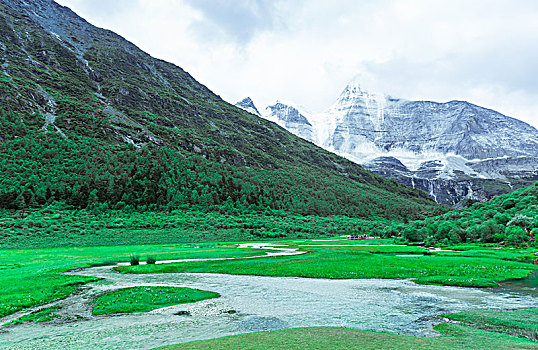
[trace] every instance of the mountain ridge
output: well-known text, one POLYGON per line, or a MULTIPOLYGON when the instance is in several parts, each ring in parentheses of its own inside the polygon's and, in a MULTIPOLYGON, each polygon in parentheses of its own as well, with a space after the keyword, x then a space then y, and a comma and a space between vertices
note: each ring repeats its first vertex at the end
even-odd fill
POLYGON ((324 112, 314 115, 296 112, 309 123, 300 124, 300 118, 295 118, 296 124, 289 126, 285 121, 290 118, 287 113, 264 115, 267 119, 276 120, 280 125, 326 149, 356 162, 377 173, 414 187, 424 190, 441 203, 455 205, 460 201, 469 199, 483 201, 501 193, 509 192, 513 187, 520 187, 531 184, 538 179, 538 130, 527 123, 466 101, 454 100, 446 102, 424 101, 411 101, 368 92, 356 81, 352 81, 341 93, 335 103, 324 112), (441 166, 424 176, 418 171, 421 165, 432 161, 441 161, 441 166), (392 156, 405 164, 406 169, 391 169, 391 161, 385 164, 379 161, 392 156), (306 128, 309 132, 299 131, 306 128))

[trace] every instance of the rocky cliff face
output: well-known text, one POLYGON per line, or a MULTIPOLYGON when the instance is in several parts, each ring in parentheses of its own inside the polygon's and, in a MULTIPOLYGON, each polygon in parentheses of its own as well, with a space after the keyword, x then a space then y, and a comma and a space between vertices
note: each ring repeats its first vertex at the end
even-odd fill
POLYGON ((293 106, 291 103, 278 101, 274 104, 266 107, 262 114, 258 110, 251 99, 248 97, 236 103, 235 106, 239 107, 253 114, 264 117, 266 119, 272 121, 298 136, 309 141, 313 141, 315 137, 313 130, 313 127, 309 120, 311 116, 308 112, 302 111, 300 107, 293 106))
MULTIPOLYGON (((295 118, 293 127, 281 124, 289 130, 329 150, 346 157, 379 174, 425 191, 439 203, 454 205, 463 200, 485 200, 518 186, 523 186, 538 180, 538 130, 523 122, 494 111, 463 101, 452 101, 444 103, 425 101, 408 101, 366 91, 356 82, 352 82, 343 91, 333 106, 323 113, 295 118), (301 127, 312 131, 300 134, 301 127)), ((285 106, 281 106, 265 117, 278 120, 288 118, 285 106)))
POLYGON ((459 170, 454 170, 451 176, 447 176, 444 172, 445 165, 440 161, 431 161, 423 162, 417 170, 411 170, 394 157, 379 157, 363 164, 364 167, 378 174, 392 179, 411 187, 423 190, 436 201, 443 204, 453 206, 464 205, 468 199, 476 201, 486 201, 496 195, 506 193, 535 181, 538 177, 536 171, 530 171, 528 167, 524 172, 517 173, 517 176, 500 178, 496 177, 471 176, 459 170))

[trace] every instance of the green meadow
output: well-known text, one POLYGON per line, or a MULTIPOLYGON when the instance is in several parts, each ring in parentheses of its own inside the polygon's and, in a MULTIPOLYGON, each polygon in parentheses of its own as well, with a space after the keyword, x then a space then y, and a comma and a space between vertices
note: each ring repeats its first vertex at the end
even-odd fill
POLYGON ((92 313, 95 315, 106 315, 124 313, 145 312, 165 307, 174 305, 194 302, 219 297, 218 293, 189 288, 175 287, 140 286, 138 287, 124 288, 108 292, 95 298, 95 303, 92 313))
POLYGON ((382 332, 356 330, 343 328, 315 327, 251 333, 202 341, 192 342, 158 348, 162 350, 200 350, 205 349, 220 350, 243 349, 255 350, 276 349, 308 350, 323 349, 345 350, 350 349, 396 349, 401 350, 424 349, 437 349, 442 350, 465 349, 477 350, 490 349, 508 350, 519 349, 538 349, 538 343, 523 338, 519 338, 498 333, 482 331, 473 327, 443 323, 434 328, 441 333, 439 337, 420 337, 382 332))
MULTIPOLYGON (((398 246, 355 246, 350 245, 343 247, 334 247, 304 248, 308 253, 300 255, 260 258, 244 260, 233 260, 214 262, 192 262, 152 265, 116 267, 118 271, 126 273, 162 273, 205 272, 248 275, 305 277, 312 278, 334 278, 338 279, 357 278, 413 278, 416 283, 472 287, 495 287, 499 281, 523 278, 529 275, 531 271, 538 270, 538 266, 516 261, 525 259, 533 251, 529 249, 512 250, 508 253, 497 249, 471 251, 467 249, 462 256, 455 252, 431 251, 422 247, 398 246), (504 260, 508 254, 514 261, 504 260)), ((296 243, 300 247, 303 243, 296 243)))
POLYGON ((504 311, 492 310, 479 310, 448 314, 442 316, 452 320, 484 330, 492 332, 504 333, 515 336, 524 337, 537 341, 538 339, 538 308, 530 308, 528 309, 504 311))
POLYGON ((99 246, 93 247, 76 247, 0 250, 0 305, 0 317, 6 316, 23 309, 48 303, 54 300, 66 297, 76 292, 78 286, 99 279, 94 277, 64 275, 60 273, 68 270, 104 264, 113 264, 117 262, 128 262, 131 256, 138 255, 143 262, 148 256, 155 257, 159 260, 170 259, 184 259, 237 257, 263 254, 261 250, 237 249, 235 245, 224 243, 206 243, 197 245, 181 244, 154 245, 99 246))

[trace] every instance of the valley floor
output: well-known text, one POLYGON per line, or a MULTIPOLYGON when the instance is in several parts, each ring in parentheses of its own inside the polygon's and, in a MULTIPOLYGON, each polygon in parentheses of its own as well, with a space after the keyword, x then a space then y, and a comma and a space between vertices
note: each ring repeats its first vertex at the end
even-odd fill
POLYGON ((391 244, 389 239, 375 241, 382 244, 365 244, 367 240, 356 241, 339 238, 334 240, 302 241, 284 241, 280 243, 289 248, 301 249, 308 253, 300 255, 272 257, 264 259, 234 260, 214 262, 192 262, 145 266, 128 266, 116 268, 119 272, 134 273, 177 273, 181 272, 212 273, 269 276, 288 276, 314 278, 347 279, 368 278, 413 278, 416 283, 470 287, 495 287, 498 281, 527 277, 532 270, 538 270, 538 266, 520 263, 516 260, 533 259, 533 248, 525 249, 487 249, 477 246, 467 246, 465 251, 437 250, 420 247, 391 244))
MULTIPOLYGON (((12 340, 23 347, 30 339, 25 334, 37 330, 40 338, 47 339, 47 324, 59 325, 74 321, 81 327, 97 322, 112 322, 116 328, 123 322, 138 324, 147 312, 132 319, 125 316, 91 316, 95 298, 104 293, 126 287, 150 285, 184 286, 217 291, 218 279, 185 279, 185 272, 267 276, 290 276, 347 281, 376 278, 405 279, 392 286, 393 280, 379 280, 376 284, 345 287, 369 293, 397 293, 384 295, 398 305, 401 295, 408 295, 407 303, 416 303, 416 313, 423 313, 422 307, 432 308, 423 315, 430 325, 443 321, 437 316, 445 311, 463 311, 476 307, 515 308, 538 306, 536 278, 529 280, 531 284, 511 289, 500 288, 478 290, 461 288, 448 292, 427 289, 452 287, 412 287, 413 283, 405 280, 411 278, 416 282, 426 284, 492 287, 501 281, 524 278, 538 269, 535 265, 522 263, 535 257, 536 248, 502 249, 473 245, 448 247, 452 249, 432 249, 393 244, 392 239, 352 240, 337 237, 332 239, 275 241, 265 244, 247 244, 223 243, 181 244, 95 247, 76 247, 0 250, 1 268, 0 280, 2 324, 12 322, 23 326, 3 326, 0 335, 0 344, 6 345, 12 340), (111 261, 125 261, 114 268, 123 274, 113 273, 111 265, 67 274, 60 272, 72 269, 113 263, 111 261), (447 296, 467 292, 483 294, 454 299, 459 307, 442 306, 447 296), (270 245, 284 249, 283 254, 299 253, 303 254, 255 258, 271 251, 270 245), (86 305, 82 312, 66 313, 63 309, 79 302, 86 305), (143 265, 129 266, 128 261, 136 254, 143 265), (72 303, 53 302, 71 294, 72 303), (157 260, 157 264, 143 264, 148 257, 157 260), (192 259, 225 259, 210 261, 192 261, 192 259), (162 264, 167 258, 177 261, 162 264), (179 279, 183 284, 167 282, 179 279), (426 293, 431 300, 418 296, 426 293), (89 271, 111 271, 102 274, 89 271)), ((441 349, 468 344, 467 348, 492 347, 501 348, 537 348, 536 338, 537 308, 509 313, 485 314, 462 313, 446 316, 463 324, 440 324, 434 328, 444 336, 431 338, 338 328, 305 328, 248 334, 178 345, 178 348, 260 348, 253 345, 260 338, 264 348, 279 348, 288 343, 287 348, 334 348, 355 347, 366 348, 413 348, 424 346, 441 349)), ((263 318, 239 333, 268 329, 290 328, 269 318, 269 322, 263 318)), ((224 291, 231 293, 235 282, 254 292, 262 287, 249 277, 243 282, 223 278, 224 291)), ((114 307, 123 302, 110 296, 105 307, 114 307)), ((163 326, 172 315, 155 312, 163 326)), ((367 321, 362 327, 357 321, 349 321, 353 328, 370 328, 367 321)), ((242 318, 247 317, 231 309, 229 317, 242 318)), ((214 337, 238 333, 233 331, 215 332, 214 337)), ((139 297, 150 305, 153 293, 139 297)), ((399 326, 380 326, 372 329, 392 329, 397 332, 399 326)), ((336 300, 344 308, 362 307, 360 303, 345 305, 336 300)), ((164 305, 150 306, 147 310, 173 304, 167 298, 164 305)), ((408 327, 403 333, 416 334, 412 330, 419 322, 408 327)), ((311 279, 312 287, 306 287, 304 291, 321 286, 311 279)), ((188 316, 191 311, 180 311, 176 314, 188 316)), ((317 295, 312 301, 329 296, 317 295)), ((311 321, 297 324, 316 325, 311 321)), ((237 287, 236 294, 242 294, 241 287, 237 287)), ((176 320, 178 329, 184 321, 176 320)), ((216 314, 229 312, 223 308, 216 314)), ((342 299, 347 302, 358 296, 342 299)), ((291 281, 295 287, 300 280, 291 281)), ((334 325, 328 318, 326 325, 334 325)), ((150 324, 145 330, 151 332, 150 324)), ((225 294, 224 301, 230 301, 225 294)))
MULTIPOLYGON (((524 278, 538 267, 520 262, 532 259, 536 252, 534 248, 516 249, 484 247, 473 245, 436 249, 398 245, 387 239, 363 240, 350 240, 337 237, 332 239, 275 241, 265 244, 243 244, 239 250, 235 243, 218 243, 95 247, 76 247, 0 250, 2 272, 0 279, 3 323, 24 324, 20 326, 3 326, 0 343, 6 345, 10 338, 23 347, 26 342, 33 343, 23 335, 36 329, 43 331, 38 337, 47 339, 47 328, 34 328, 49 323, 58 325, 76 320, 79 325, 100 321, 91 315, 97 296, 125 287, 152 284, 162 285, 167 279, 154 280, 152 276, 182 276, 175 273, 196 272, 267 276, 291 276, 335 279, 345 281, 349 279, 386 278, 414 279, 417 283, 490 287, 498 285, 496 281, 524 278), (125 262, 114 268, 124 274, 86 274, 85 270, 72 274, 58 274, 62 271, 110 263, 119 260, 125 262), (304 254, 255 258, 271 251, 271 245, 284 249, 283 254, 302 252, 304 254), (220 260, 159 263, 167 259, 225 259, 220 260), (86 308, 78 306, 83 312, 66 313, 64 309, 78 303, 87 304, 86 308), (59 302, 38 306, 74 294, 72 304, 59 302), (128 262, 135 254, 143 265, 129 266, 128 262), (97 286, 97 290, 90 293, 80 289, 79 285, 97 286), (158 264, 143 264, 147 257, 155 258, 158 264), (149 273, 150 280, 137 279, 149 273), (118 276, 124 281, 118 285, 118 276)), ((386 348, 411 349, 425 346, 433 349, 465 348, 533 349, 538 347, 536 341, 538 308, 508 312, 463 312, 442 316, 457 320, 458 324, 441 323, 434 328, 441 333, 440 337, 423 337, 341 328, 324 327, 289 329, 258 333, 252 333, 177 345, 171 349, 299 348, 303 349, 346 348, 386 348)), ((487 305, 498 307, 538 306, 535 278, 531 285, 498 294, 481 294, 480 298, 498 300, 487 305), (523 300, 521 304, 510 304, 515 298, 523 300), (504 294, 513 299, 502 299, 504 294)), ((253 326, 240 332, 289 327, 261 319, 253 326)), ((120 310, 133 308, 111 294, 104 307, 120 310)), ((399 287, 380 281, 385 288, 393 291, 410 289, 407 281, 399 287)), ((215 289, 215 280, 191 285, 210 290, 215 289)), ((428 307, 435 305, 441 310, 442 299, 431 299, 428 307)), ((139 297, 151 305, 153 291, 139 297)), ((471 306, 460 302, 460 307, 450 311, 463 310, 471 306)), ((106 316, 105 319, 116 320, 127 316, 106 316)), ((141 319, 134 317, 125 322, 139 323, 141 319)), ((428 325, 443 322, 439 319, 427 321, 428 325)), ((424 300, 414 299, 419 309, 424 300)), ((190 315, 190 311, 180 311, 176 314, 190 315)), ((351 287, 372 291, 372 287, 351 287)), ((403 332, 412 334, 413 325, 403 332)), ((111 267, 103 266, 101 271, 111 271, 111 267)), ((258 290, 259 286, 244 287, 258 290)), ((214 332, 216 337, 225 333, 214 332)))

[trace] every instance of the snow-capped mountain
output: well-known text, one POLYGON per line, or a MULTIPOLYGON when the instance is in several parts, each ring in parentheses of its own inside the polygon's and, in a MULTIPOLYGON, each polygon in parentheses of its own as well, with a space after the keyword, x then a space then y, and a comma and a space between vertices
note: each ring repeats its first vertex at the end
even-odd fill
POLYGON ((252 100, 248 97, 237 103, 235 105, 251 113, 265 118, 278 124, 299 137, 312 141, 314 139, 313 128, 309 120, 313 116, 309 113, 304 111, 303 107, 296 106, 289 102, 277 101, 272 105, 266 107, 262 114, 259 113, 252 100))
POLYGON ((267 107, 262 115, 267 119, 275 122, 289 131, 302 138, 312 141, 314 137, 312 124, 307 120, 312 118, 310 114, 304 111, 300 111, 301 108, 297 106, 292 106, 290 103, 278 101, 274 104, 267 107))
POLYGON ((250 97, 247 97, 242 100, 236 103, 235 105, 255 115, 260 116, 262 116, 261 115, 250 97))
POLYGON ((360 164, 372 171, 425 191, 440 203, 454 205, 463 199, 484 200, 515 187, 525 185, 538 180, 538 130, 523 122, 492 110, 463 101, 452 101, 444 103, 425 101, 409 101, 367 91, 356 81, 352 81, 344 90, 333 105, 325 113, 309 114, 294 106, 279 103, 268 107, 262 116, 276 122, 293 133, 360 164))

